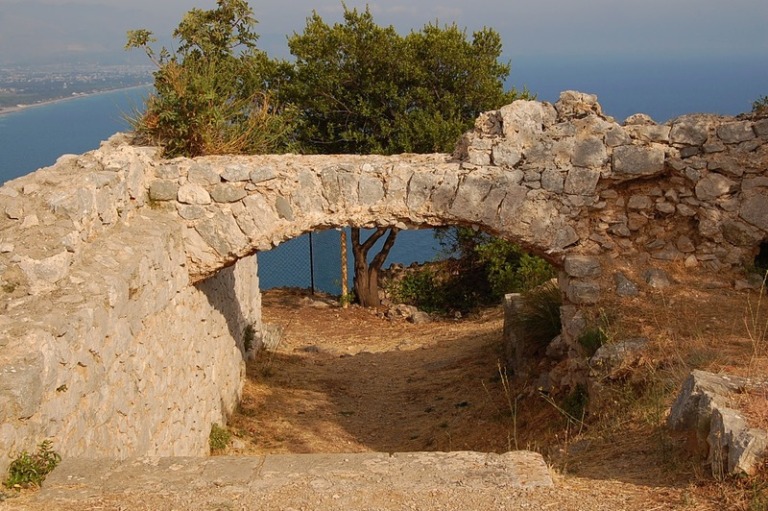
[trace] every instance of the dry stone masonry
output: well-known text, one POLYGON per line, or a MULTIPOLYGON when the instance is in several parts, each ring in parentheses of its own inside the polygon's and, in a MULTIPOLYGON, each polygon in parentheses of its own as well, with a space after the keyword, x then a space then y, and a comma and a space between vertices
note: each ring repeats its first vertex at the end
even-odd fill
MULTIPOLYGON (((523 100, 482 115, 452 155, 348 156, 228 156, 162 159, 155 148, 131 146, 129 136, 118 135, 86 155, 63 157, 53 166, 0 186, 0 452, 13 454, 51 436, 64 456, 198 455, 205 452, 211 423, 224 421, 239 397, 245 353, 242 333, 249 324, 262 331, 255 254, 308 231, 348 225, 418 227, 462 224, 480 227, 512 240, 561 267, 566 341, 578 334, 579 307, 597 303, 608 293, 630 293, 638 284, 615 271, 616 261, 631 261, 654 272, 654 263, 677 260, 699 271, 716 273, 751 261, 768 236, 768 120, 700 115, 684 116, 661 126, 639 113, 621 124, 604 115, 594 96, 566 91, 555 105, 523 100)), ((0 470, 9 460, 0 456, 0 470)))

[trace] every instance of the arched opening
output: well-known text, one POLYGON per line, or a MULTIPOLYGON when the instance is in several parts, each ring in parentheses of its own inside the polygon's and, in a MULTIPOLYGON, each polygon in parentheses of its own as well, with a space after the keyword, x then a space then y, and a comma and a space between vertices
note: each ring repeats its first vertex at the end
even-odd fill
MULTIPOLYGON (((450 309, 432 310, 417 319, 391 288, 381 286, 385 300, 381 308, 344 307, 339 295, 339 231, 330 229, 295 238, 258 255, 266 347, 249 363, 242 403, 230 423, 240 453, 399 451, 439 451, 462 450, 502 452, 519 448, 525 433, 517 433, 516 401, 523 386, 515 387, 503 340, 504 310, 501 301, 465 303, 450 309), (310 245, 314 259, 314 293, 310 287, 310 245)), ((393 251, 383 281, 393 276, 423 283, 422 275, 463 270, 447 248, 458 243, 475 248, 466 238, 474 234, 476 246, 494 239, 479 229, 468 228, 461 236, 455 232, 437 236, 430 230, 403 230, 398 240, 400 251, 393 251)), ((431 292, 445 290, 436 276, 431 292)), ((490 246, 498 254, 500 246, 490 246)))
POLYGON ((754 267, 757 272, 764 276, 768 269, 768 240, 765 240, 760 244, 758 252, 754 260, 754 267))

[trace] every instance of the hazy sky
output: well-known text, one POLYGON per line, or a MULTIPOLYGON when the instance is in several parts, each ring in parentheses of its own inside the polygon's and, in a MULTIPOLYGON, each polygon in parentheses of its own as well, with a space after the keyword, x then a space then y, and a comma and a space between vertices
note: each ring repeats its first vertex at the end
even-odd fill
MULTIPOLYGON (((410 0, 370 1, 346 0, 347 6, 364 8, 368 3, 379 25, 393 24, 403 33, 437 19, 441 23, 456 22, 470 31, 485 26, 494 28, 502 34, 506 58, 512 58, 543 56, 604 56, 608 55, 647 56, 768 55, 768 0, 527 0, 410 0)), ((134 28, 147 28, 159 35, 169 34, 185 12, 194 7, 209 9, 215 7, 215 0, 0 0, 0 64, 99 58, 105 60, 126 59, 127 55, 122 52, 126 30, 134 28)), ((307 17, 315 9, 329 22, 340 19, 341 2, 333 0, 250 0, 259 23, 261 46, 272 54, 287 56, 286 35, 303 29, 307 17)), ((141 61, 140 55, 134 55, 134 61, 141 61)))

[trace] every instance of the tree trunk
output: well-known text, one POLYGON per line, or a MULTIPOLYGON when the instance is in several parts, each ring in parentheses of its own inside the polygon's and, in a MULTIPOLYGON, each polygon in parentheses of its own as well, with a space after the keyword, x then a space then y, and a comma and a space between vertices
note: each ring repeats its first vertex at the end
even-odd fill
POLYGON ((399 229, 393 227, 391 228, 379 227, 365 242, 361 243, 360 238, 360 228, 352 227, 351 232, 351 237, 354 260, 354 288, 359 303, 365 307, 375 307, 380 305, 378 278, 379 272, 387 257, 395 241, 399 229), (381 250, 368 264, 368 253, 373 246, 388 230, 389 233, 381 250))

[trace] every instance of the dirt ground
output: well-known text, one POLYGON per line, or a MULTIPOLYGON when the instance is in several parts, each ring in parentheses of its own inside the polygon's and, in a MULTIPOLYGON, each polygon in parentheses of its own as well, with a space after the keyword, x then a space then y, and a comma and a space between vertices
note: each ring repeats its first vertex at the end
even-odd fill
MULTIPOLYGON (((313 296, 298 290, 273 290, 263 294, 263 320, 281 328, 279 345, 261 353, 249 367, 242 406, 229 425, 236 437, 229 454, 449 450, 501 452, 517 448, 542 452, 557 475, 558 487, 572 493, 574 508, 587 494, 611 500, 621 498, 647 509, 759 509, 763 493, 754 494, 740 483, 712 481, 704 467, 686 455, 684 439, 671 436, 662 424, 681 381, 692 367, 751 375, 766 362, 761 346, 744 330, 750 307, 756 306, 758 323, 768 316, 759 294, 697 281, 683 270, 672 279, 687 285, 643 295, 611 312, 622 317, 611 325, 611 335, 638 334, 652 338, 652 352, 630 369, 623 383, 611 386, 604 403, 581 424, 569 423, 558 408, 558 402, 537 394, 530 382, 507 381, 501 349, 503 314, 499 306, 459 320, 442 318, 426 324, 413 324, 401 319, 386 319, 378 312, 357 307, 340 308, 331 297, 313 296), (663 383, 658 390, 651 389, 651 381, 663 383)), ((756 420, 763 420, 765 395, 756 397, 756 420)))

